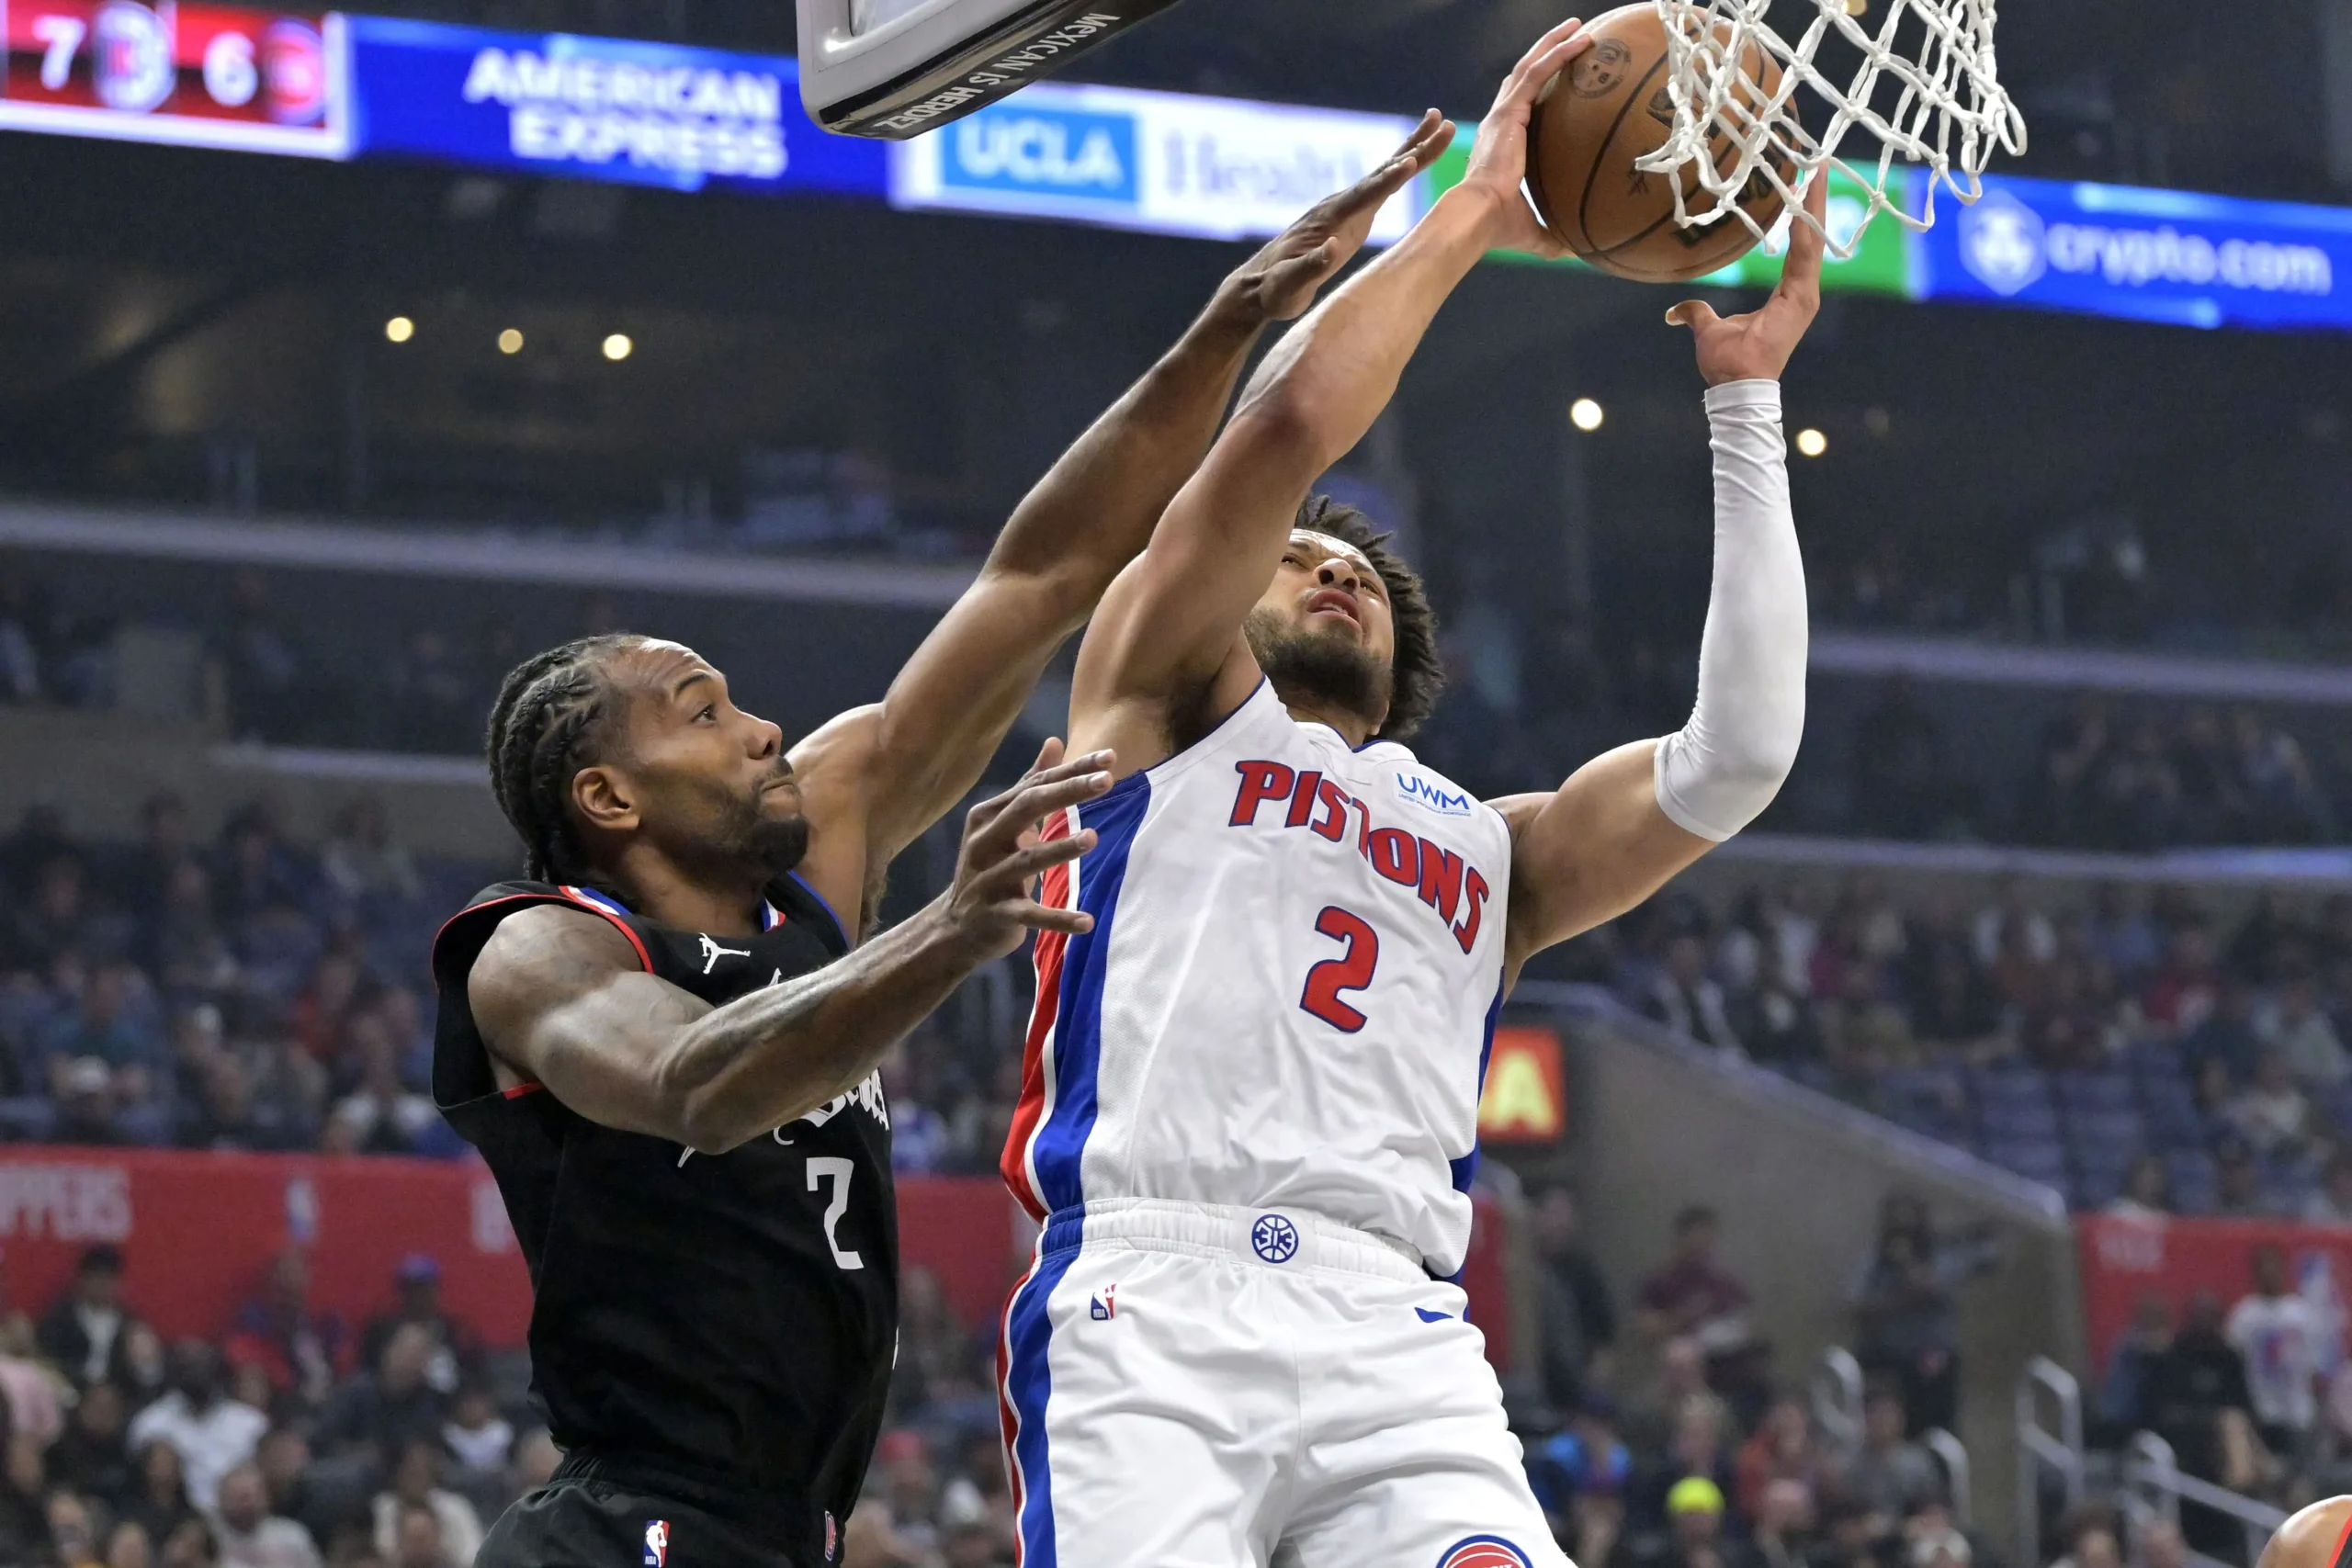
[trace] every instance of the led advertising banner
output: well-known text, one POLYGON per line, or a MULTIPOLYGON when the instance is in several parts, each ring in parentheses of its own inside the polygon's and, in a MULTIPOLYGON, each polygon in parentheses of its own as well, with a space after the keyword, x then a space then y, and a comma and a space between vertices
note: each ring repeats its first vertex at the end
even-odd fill
POLYGON ((348 155, 345 18, 331 13, 277 11, 174 0, 0 0, 0 32, 6 39, 5 74, 0 74, 0 128, 107 139, 330 158, 348 155))
POLYGON ((1992 179, 1977 205, 1945 212, 1919 246, 1918 298, 2014 305, 2211 328, 2231 326, 2273 329, 2352 329, 2352 210, 2110 186, 2006 177, 1992 179))
POLYGON ((709 187, 763 192, 831 190, 880 197, 887 187, 887 151, 876 142, 824 134, 803 113, 795 61, 649 42, 565 35, 518 34, 381 17, 354 17, 351 24, 356 147, 364 155, 409 155, 520 173, 600 179, 690 191, 709 187))
MULTIPOLYGON (((898 207, 1061 219, 1142 231, 1220 240, 1277 233, 1316 201, 1354 182, 1391 156, 1413 126, 1406 118, 1048 82, 894 149, 890 199, 898 207)), ((1401 238, 1426 204, 1418 182, 1382 209, 1371 234, 1375 245, 1401 238)))

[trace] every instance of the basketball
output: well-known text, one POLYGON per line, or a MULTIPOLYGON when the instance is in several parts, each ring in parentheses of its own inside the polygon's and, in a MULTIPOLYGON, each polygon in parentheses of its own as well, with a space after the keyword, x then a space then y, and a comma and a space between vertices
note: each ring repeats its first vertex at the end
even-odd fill
MULTIPOLYGON (((1676 222, 1674 191, 1668 176, 1639 170, 1634 164, 1665 143, 1674 118, 1668 88, 1668 57, 1666 35, 1656 7, 1645 1, 1604 14, 1587 28, 1595 44, 1572 62, 1536 103, 1530 127, 1529 189, 1546 228, 1578 257, 1612 276, 1649 282, 1688 281, 1727 265, 1753 247, 1757 235, 1731 218, 1686 229, 1676 222)), ((1777 61, 1752 44, 1743 57, 1744 100, 1752 104, 1776 91, 1781 75, 1777 61)), ((1738 206, 1767 230, 1780 218, 1783 198, 1759 171, 1738 206)), ((1738 153, 1728 139, 1715 137, 1719 167, 1729 168, 1738 153)), ((1691 184, 1686 186, 1686 204, 1702 212, 1713 201, 1691 184)))
POLYGON ((2258 1568, 2334 1568, 2341 1561, 2352 1527, 2352 1497, 2335 1496, 2308 1506, 2282 1524, 2261 1555, 2258 1568))

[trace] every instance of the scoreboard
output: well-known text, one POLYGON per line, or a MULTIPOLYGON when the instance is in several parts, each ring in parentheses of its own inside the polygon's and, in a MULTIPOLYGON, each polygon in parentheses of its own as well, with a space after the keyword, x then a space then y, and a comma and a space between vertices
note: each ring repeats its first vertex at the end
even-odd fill
POLYGON ((282 11, 173 0, 0 0, 0 34, 6 40, 5 74, 0 74, 0 128, 139 141, 340 159, 350 155, 346 25, 339 14, 282 11))

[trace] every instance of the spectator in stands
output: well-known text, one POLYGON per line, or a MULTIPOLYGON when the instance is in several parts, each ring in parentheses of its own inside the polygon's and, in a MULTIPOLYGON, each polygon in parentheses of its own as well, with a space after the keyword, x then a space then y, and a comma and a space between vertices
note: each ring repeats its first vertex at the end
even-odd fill
POLYGON ((2163 1218, 2174 1212, 2169 1169, 2161 1155, 2145 1152, 2133 1160, 2121 1192, 2106 1207, 2109 1213, 2120 1217, 2147 1220, 2163 1218))
POLYGON ((2183 1056, 2192 1074, 2202 1074, 2208 1062, 2217 1062, 2231 1080, 2250 1081, 2263 1043, 2254 1028, 2255 1000, 2253 990, 2239 977, 2225 975, 2217 986, 2211 1010, 2179 1038, 2183 1056))
POLYGON ((47 978, 67 956, 86 957, 102 944, 103 931, 87 894, 86 874, 80 856, 69 849, 51 854, 28 874, 9 879, 17 893, 0 929, 0 970, 47 978))
POLYGON ((444 1543, 442 1523, 431 1506, 402 1504, 396 1519, 394 1551, 388 1556, 389 1568, 464 1568, 444 1543))
POLYGON ((442 1275, 438 1261, 427 1253, 414 1252, 402 1255, 395 1268, 393 1282, 397 1304, 392 1311, 371 1319, 361 1338, 360 1356, 363 1365, 379 1365, 391 1337, 401 1326, 413 1325, 424 1331, 433 1347, 426 1371, 426 1382, 439 1393, 454 1393, 466 1365, 476 1350, 470 1334, 447 1309, 441 1297, 442 1275))
POLYGON ((352 1092, 335 1104, 325 1131, 322 1147, 335 1153, 416 1153, 441 1120, 430 1099, 410 1089, 401 1078, 398 1051, 380 1018, 372 1012, 353 1014, 345 1027, 347 1055, 359 1066, 359 1078, 352 1092))
POLYGON ((258 571, 249 570, 239 572, 232 588, 225 634, 213 652, 228 697, 231 724, 237 739, 283 742, 308 738, 306 657, 296 638, 280 626, 270 600, 267 580, 258 571))
POLYGON ((120 1332, 108 1379, 121 1388, 128 1409, 141 1411, 167 1391, 170 1379, 170 1359, 160 1335, 145 1322, 133 1319, 120 1332))
POLYGON ((1604 1393, 1593 1392, 1576 1407, 1566 1427, 1537 1446, 1529 1465, 1532 1483, 1559 1499, 1602 1493, 1619 1500, 1622 1523, 1623 1495, 1633 1477, 1633 1453, 1619 1434, 1617 1405, 1604 1393))
POLYGON ((2065 1552, 2051 1568, 2124 1568, 2121 1551, 2111 1524, 2102 1519, 2084 1526, 2072 1534, 2065 1552))
MULTIPOLYGON (((422 897, 423 885, 408 852, 392 839, 388 814, 379 797, 366 794, 343 805, 321 855, 322 870, 332 891, 354 906, 371 900, 412 901, 422 897)), ((471 733, 479 719, 469 708, 465 742, 451 750, 469 752, 479 741, 471 733)))
POLYGON ((467 1498, 438 1484, 438 1454, 434 1439, 419 1437, 403 1442, 390 1471, 390 1485, 376 1496, 373 1506, 374 1537, 378 1551, 390 1558, 402 1555, 401 1516, 416 1509, 430 1513, 435 1522, 439 1548, 454 1568, 469 1568, 485 1533, 480 1517, 467 1498))
POLYGON ((302 914, 311 908, 313 882, 306 858, 282 839, 274 802, 263 796, 245 803, 230 815, 221 831, 215 870, 215 891, 223 916, 234 924, 270 915, 302 914))
POLYGON ((1926 980, 1912 1009, 1912 1031, 1924 1046, 1952 1051, 1972 1058, 1997 1054, 2001 1023, 1999 999, 1983 971, 1970 962, 1966 950, 1953 942, 1938 942, 1929 955, 1926 980))
POLYGON ((122 1301, 123 1258, 118 1247, 102 1242, 85 1249, 78 1261, 74 1280, 42 1315, 36 1333, 40 1352, 77 1384, 86 1386, 105 1379, 118 1337, 128 1318, 122 1301))
POLYGON ((2224 1107, 2226 1124, 2261 1156, 2276 1157, 2299 1156, 2304 1149, 2312 1132, 2312 1113, 2309 1101, 2296 1082, 2285 1053, 2274 1046, 2265 1050, 2258 1060, 2254 1080, 2224 1107))
POLYGON ((2168 942, 2165 957, 2141 994, 2141 1015, 2162 1034, 2177 1037, 2189 1033, 2213 1010, 2220 978, 2213 959, 2211 934, 2201 922, 2189 922, 2176 928, 2168 942))
POLYGON ((1758 1427, 1736 1457, 1736 1505, 1741 1515, 1754 1519, 1761 1513, 1766 1487, 1776 1481, 1800 1482, 1813 1498, 1818 1500, 1830 1470, 1803 1399, 1785 1393, 1773 1401, 1758 1427))
POLYGON ((2267 723, 2254 708, 2240 705, 2231 716, 2231 739, 2236 754, 2238 782, 2250 806, 2252 829, 2258 841, 2290 843, 2332 842, 2336 835, 2332 810, 2301 745, 2284 730, 2267 723))
POLYGON ((76 1001, 60 1011, 41 1039, 45 1072, 51 1088, 62 1098, 69 1077, 80 1074, 86 1081, 92 1062, 106 1075, 105 1088, 117 1111, 117 1131, 122 1138, 159 1142, 164 1124, 156 1096, 167 1055, 144 977, 129 964, 107 963, 95 967, 76 1001))
POLYGON ((1673 1255, 1644 1281, 1637 1295, 1636 1325, 1652 1342, 1688 1336, 1709 1358, 1711 1372, 1719 1376, 1726 1360, 1745 1356, 1754 1345, 1747 1289, 1715 1259, 1718 1217, 1712 1208, 1695 1204, 1680 1209, 1672 1221, 1673 1255))
POLYGON ((1693 1475, 1678 1482, 1668 1495, 1667 1508, 1670 1532, 1664 1552, 1643 1558, 1664 1568, 1724 1568, 1730 1557, 1724 1537, 1725 1501, 1723 1491, 1712 1479, 1693 1475))
POLYGON ((268 1420, 263 1413, 223 1394, 223 1369, 220 1354, 207 1342, 192 1338, 180 1341, 171 1348, 171 1391, 135 1416, 128 1430, 128 1446, 137 1455, 158 1438, 171 1446, 183 1462, 188 1496, 198 1508, 209 1509, 216 1504, 219 1481, 231 1469, 251 1458, 268 1420))
POLYGON ((2318 1408, 2315 1392, 2325 1327, 2312 1303, 2291 1288, 2285 1254, 2276 1244, 2256 1247, 2251 1262, 2253 1290, 2232 1308, 2222 1332, 2243 1361, 2251 1408, 2264 1443, 2277 1454, 2297 1456, 2306 1453, 2317 1426, 2318 1408))
POLYGON ((2333 1225, 2352 1225, 2352 1153, 2340 1148, 2327 1160, 2321 1187, 2306 1197, 2301 1217, 2311 1223, 2333 1225))
POLYGON ((2333 1088, 2352 1077, 2352 1056, 2348 1056, 2332 1021, 2320 1005, 2314 978, 2307 969, 2299 969, 2284 983, 2276 1000, 2256 1009, 2253 1021, 2254 1034, 2269 1049, 2283 1055, 2293 1076, 2308 1083, 2333 1088))
POLYGON ((1939 726, 1918 701, 1911 679, 1900 673, 1888 679, 1875 705, 1865 713, 1856 727, 1851 768, 1855 824, 1862 832, 1880 837, 1915 840, 1940 837, 1964 822, 1968 804, 1964 784, 1951 763, 1939 726))
POLYGON ((2226 1138, 2216 1150, 2217 1186, 2213 1214, 2222 1217, 2265 1217, 2271 1213, 2271 1204, 2263 1192, 2258 1161, 2250 1146, 2238 1137, 2226 1138))
POLYGON ((485 1518, 493 1517, 504 1501, 505 1476, 514 1456, 515 1433, 513 1424, 501 1416, 489 1388, 476 1380, 459 1384, 439 1438, 457 1466, 449 1483, 477 1504, 478 1510, 485 1518))
POLYGON ((1750 1547, 1758 1568, 1808 1568, 1817 1502, 1808 1483, 1790 1477, 1768 1481, 1761 1493, 1758 1509, 1751 1517, 1750 1547))
POLYGON ((5 1467, 0 1467, 0 1561, 27 1563, 37 1560, 47 1534, 43 1499, 49 1488, 49 1476, 40 1445, 29 1437, 16 1436, 6 1442, 5 1467))
POLYGON ((1894 1391, 1879 1388, 1865 1397, 1860 1447, 1840 1478, 1839 1491, 1883 1518, 1883 1529, 1891 1531, 1916 1509, 1940 1495, 1942 1483, 1937 1466, 1925 1449, 1905 1438, 1907 1417, 1904 1399, 1894 1391))
POLYGON ((266 1487, 257 1464, 240 1465, 223 1477, 216 1515, 222 1568, 320 1568, 322 1558, 310 1530, 299 1521, 271 1513, 266 1487))
POLYGON ((293 1396, 303 1407, 318 1409, 333 1392, 338 1373, 347 1365, 345 1327, 336 1314, 312 1307, 309 1300, 311 1271, 308 1251, 290 1244, 275 1256, 258 1293, 239 1307, 226 1348, 232 1361, 261 1366, 274 1389, 293 1396))
POLYGON ((1638 1531, 1663 1528, 1668 1525, 1672 1491, 1687 1479, 1704 1479, 1726 1495, 1736 1490, 1736 1472, 1725 1428, 1728 1412, 1720 1400, 1710 1398, 1688 1402, 1681 1406, 1671 1435, 1661 1454, 1634 1450, 1641 1454, 1627 1493, 1628 1516, 1638 1531))
POLYGON ((2079 695, 2070 711, 2043 728, 2036 765, 2022 796, 2018 831, 2021 840, 2031 843, 2075 844, 2095 841, 2099 827, 2094 794, 2098 771, 2114 744, 2106 701, 2095 693, 2079 695))
POLYGON ((331 1488, 322 1485, 312 1471, 312 1452, 302 1428, 293 1426, 275 1426, 261 1440, 254 1461, 265 1486, 266 1514, 293 1519, 304 1525, 315 1543, 331 1540, 331 1524, 340 1512, 331 1488))
POLYGON ((1694 1404, 1708 1406, 1720 1429, 1729 1430, 1731 1416, 1728 1405, 1708 1382, 1707 1356, 1694 1337, 1680 1336, 1668 1341, 1657 1349, 1656 1383, 1633 1412, 1628 1427, 1636 1446, 1648 1454, 1662 1450, 1670 1443, 1688 1409, 1694 1404))
POLYGON ((2223 1472, 2223 1428, 2228 1416, 2251 1419, 2251 1401, 2244 1359, 2225 1336, 2221 1304, 2211 1292, 2200 1292, 2192 1296, 2185 1322, 2167 1348, 2151 1361, 2145 1386, 2144 1414, 2152 1428, 2170 1442, 2187 1472, 2209 1480, 2220 1480, 2223 1472))
POLYGON ((1707 973, 1707 950, 1699 933, 1687 931, 1674 935, 1668 943, 1663 963, 1642 1003, 1644 1012, 1674 1031, 1727 1052, 1737 1052, 1742 1045, 1729 1021, 1722 988, 1707 973))
POLYGON ((209 874, 201 864, 191 860, 175 867, 159 904, 141 907, 160 909, 159 916, 146 931, 145 958, 154 978, 167 993, 180 998, 201 998, 219 1000, 234 993, 242 976, 241 964, 214 911, 209 874))
POLYGON ((2145 1292, 2136 1300, 2131 1322, 2111 1347, 2105 1371, 2098 1388, 2093 1411, 2098 1428, 2093 1440, 2102 1446, 2119 1446, 2133 1433, 2152 1425, 2155 1416, 2150 1404, 2157 1366, 2172 1346, 2172 1307, 2164 1296, 2154 1292, 2145 1292))
POLYGON ((1590 1383, 1606 1382, 1616 1336, 1616 1310, 1607 1281, 1584 1244, 1576 1193, 1565 1183, 1553 1181, 1533 1195, 1532 1214, 1537 1266, 1534 1278, 1542 1336, 1545 1393, 1555 1408, 1572 1408, 1590 1383))
POLYGON ((110 1382, 99 1381, 84 1387, 68 1423, 47 1454, 48 1466, 57 1482, 87 1495, 107 1497, 120 1496, 131 1484, 133 1471, 125 1438, 128 1413, 120 1389, 110 1382))
POLYGON ((171 1441, 157 1437, 135 1447, 133 1481, 130 1489, 119 1497, 124 1515, 146 1527, 151 1540, 166 1538, 182 1521, 197 1514, 182 1457, 171 1441))
POLYGON ((393 1462, 411 1440, 435 1441, 447 1416, 447 1399, 426 1381, 435 1345, 426 1328, 404 1323, 389 1337, 376 1365, 339 1389, 322 1420, 321 1438, 329 1446, 366 1446, 385 1464, 393 1462))
POLYGON ((404 648, 388 672, 389 704, 386 715, 391 738, 400 750, 465 755, 479 746, 482 704, 478 694, 479 678, 468 669, 440 628, 424 625, 411 630, 404 648))
POLYGON ((1924 1202, 1914 1195, 1896 1190, 1883 1200, 1876 1245, 1850 1292, 1857 1319, 1857 1349, 1865 1368, 1893 1378, 1903 1393, 1908 1432, 1957 1426, 1958 1337, 1955 1300, 1960 1284, 1992 1269, 1998 1259, 1997 1245, 1987 1228, 1973 1228, 1945 1239, 1936 1235, 1924 1202))
POLYGON ((159 789, 141 802, 140 837, 116 862, 107 882, 107 890, 114 902, 123 908, 141 911, 163 908, 176 874, 184 865, 201 864, 186 801, 175 792, 159 789))
POLYGON ((54 616, 37 583, 14 560, 0 561, 0 703, 25 705, 40 703, 47 695, 42 669, 54 616))
POLYGON ((45 1506, 50 1550, 57 1568, 104 1568, 92 1505, 72 1493, 59 1489, 50 1494, 45 1506))

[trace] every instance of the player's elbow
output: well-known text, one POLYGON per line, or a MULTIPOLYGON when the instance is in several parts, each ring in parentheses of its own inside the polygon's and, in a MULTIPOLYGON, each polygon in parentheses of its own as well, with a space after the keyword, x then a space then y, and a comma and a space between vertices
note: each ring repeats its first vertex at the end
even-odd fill
POLYGON ((1334 420, 1326 414, 1313 389, 1296 378, 1284 375, 1254 392, 1235 415, 1223 440, 1245 451, 1255 467, 1297 470, 1308 483, 1347 453, 1334 434, 1334 420))

